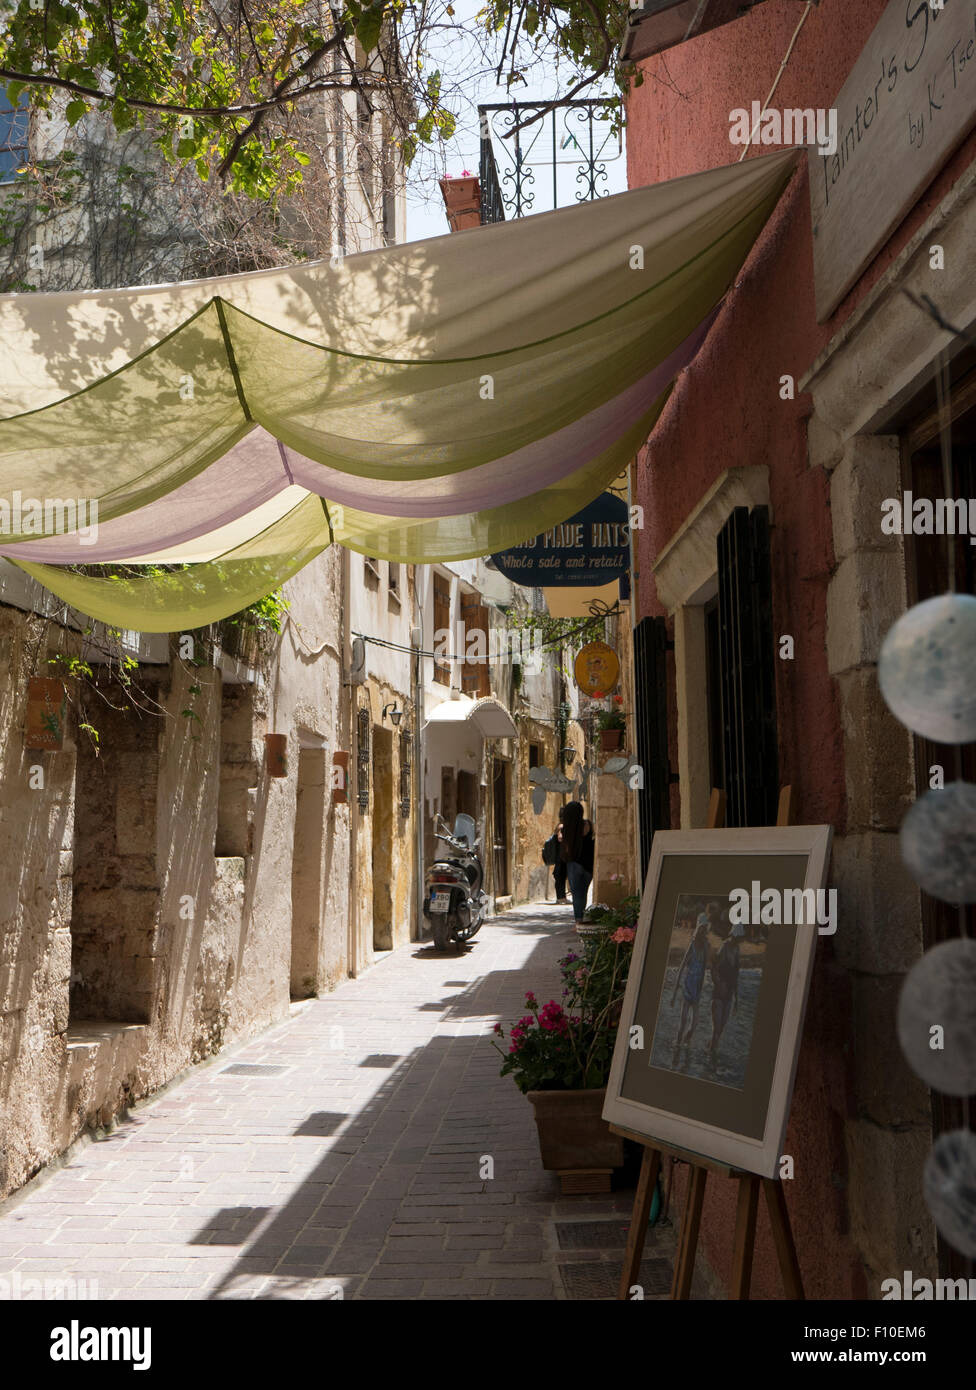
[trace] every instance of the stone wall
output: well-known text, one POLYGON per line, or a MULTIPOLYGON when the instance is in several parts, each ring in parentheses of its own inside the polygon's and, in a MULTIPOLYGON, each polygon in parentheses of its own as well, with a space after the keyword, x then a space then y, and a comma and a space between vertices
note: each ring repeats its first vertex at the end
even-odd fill
MULTIPOLYGON (((591 902, 617 906, 622 899, 640 891, 637 879, 637 853, 636 834, 637 792, 613 773, 602 773, 591 781, 592 814, 595 830, 594 877, 591 902)), ((633 640, 629 605, 623 618, 616 620, 616 632, 611 639, 620 661, 620 678, 616 693, 623 696, 626 724, 619 751, 602 752, 598 733, 590 756, 602 769, 613 757, 636 756, 636 724, 634 708, 633 640)))
POLYGON ((276 657, 262 676, 181 661, 142 670, 136 680, 157 712, 136 714, 95 699, 98 748, 70 723, 62 751, 26 752, 22 735, 28 677, 47 669, 48 642, 77 651, 81 640, 31 614, 0 606, 0 1089, 0 1196, 15 1189, 88 1127, 110 1124, 131 1100, 151 1093, 194 1062, 287 1016, 298 965, 302 993, 325 991, 347 975, 348 807, 332 805, 330 768, 342 731, 341 608, 338 553, 329 551, 287 585, 291 608, 276 657), (273 779, 265 766, 263 735, 270 730, 288 735, 287 776, 273 779), (299 803, 301 752, 312 747, 322 778, 306 778, 299 803), (302 871, 291 873, 297 842, 302 871), (317 864, 308 859, 309 839, 316 843, 317 864))
POLYGON ((514 846, 512 870, 513 902, 529 902, 555 898, 551 867, 542 863, 542 846, 554 830, 559 808, 559 798, 548 795, 542 812, 537 815, 532 804, 532 785, 529 781, 530 761, 530 747, 533 743, 539 750, 539 764, 551 768, 559 767, 559 751, 554 724, 523 716, 519 724, 520 737, 515 745, 515 805, 516 811, 513 840, 514 846))

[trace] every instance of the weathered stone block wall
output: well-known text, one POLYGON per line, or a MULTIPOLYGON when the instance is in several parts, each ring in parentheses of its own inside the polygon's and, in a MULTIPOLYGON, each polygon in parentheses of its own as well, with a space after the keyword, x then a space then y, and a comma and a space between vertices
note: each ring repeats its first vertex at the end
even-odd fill
MULTIPOLYGON (((111 1021, 149 1023, 155 962, 154 945, 159 906, 156 788, 159 770, 160 716, 141 712, 119 701, 118 692, 106 690, 105 706, 99 710, 98 744, 82 733, 76 757, 75 830, 71 924, 71 1019, 111 1021)), ((156 695, 158 681, 143 676, 141 686, 156 695)))
MULTIPOLYGON (((614 774, 605 772, 592 779, 592 806, 595 831, 594 878, 591 901, 616 906, 624 898, 640 890, 636 880, 636 827, 637 791, 614 774)), ((626 618, 616 620, 616 631, 612 640, 620 661, 620 678, 616 693, 622 695, 626 726, 618 753, 600 751, 599 735, 592 756, 602 769, 613 757, 636 756, 636 723, 633 705, 633 646, 631 620, 628 610, 626 618)))
MULTIPOLYGON (((367 965, 375 950, 391 949, 408 941, 415 915, 413 891, 415 851, 415 817, 417 813, 411 784, 410 815, 403 817, 400 806, 400 773, 402 753, 398 728, 383 719, 383 707, 395 703, 405 714, 400 727, 413 728, 414 717, 409 691, 400 690, 388 682, 371 677, 358 692, 359 706, 368 711, 370 727, 369 803, 365 809, 358 808, 355 848, 355 891, 357 895, 358 968, 367 965)), ((358 789, 355 755, 350 758, 350 798, 356 798, 358 789)))
MULTIPOLYGON (((23 732, 28 680, 33 674, 49 674, 43 623, 11 609, 0 607, 0 1195, 23 1182, 38 1166, 45 1149, 53 1096, 63 1090, 70 972, 71 857, 74 821, 74 742, 70 727, 61 752, 38 752, 24 749, 23 732)), ((69 1109, 80 1105, 76 1091, 62 1096, 69 1109)))
MULTIPOLYGON (((85 743, 77 751, 72 728, 61 752, 25 752, 22 737, 28 678, 46 659, 44 623, 28 614, 0 606, 0 1196, 19 1186, 89 1126, 110 1123, 120 1110, 227 1043, 288 1016, 292 958, 291 870, 295 839, 299 743, 318 737, 325 766, 341 743, 343 689, 338 556, 328 551, 287 586, 306 645, 287 629, 267 679, 255 686, 226 685, 217 670, 173 661, 169 668, 144 669, 138 681, 152 687, 161 713, 142 716, 99 708, 100 755, 85 743), (268 729, 289 735, 288 776, 271 779, 264 765, 263 733, 268 729), (218 854, 224 833, 245 852, 218 854), (31 788, 31 768, 43 771, 43 783, 31 788)), ((337 807, 326 826, 315 964, 317 990, 328 989, 347 973, 348 813, 337 807)), ((80 639, 50 627, 54 640, 74 651, 80 639)))
POLYGON ((524 715, 519 724, 520 736, 514 746, 516 756, 513 771, 515 785, 514 800, 516 809, 513 842, 514 847, 511 877, 514 902, 531 902, 554 898, 552 868, 542 863, 542 847, 554 829, 562 802, 556 796, 548 795, 542 812, 537 815, 532 804, 533 785, 529 780, 529 745, 534 743, 540 747, 540 764, 553 770, 559 767, 559 752, 557 736, 553 725, 524 715))

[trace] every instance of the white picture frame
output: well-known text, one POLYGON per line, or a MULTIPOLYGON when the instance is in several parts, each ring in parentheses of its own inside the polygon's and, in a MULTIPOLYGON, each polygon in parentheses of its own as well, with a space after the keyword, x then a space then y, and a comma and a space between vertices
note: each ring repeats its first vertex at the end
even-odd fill
POLYGON ((661 1011, 679 897, 673 888, 685 869, 689 876, 688 894, 698 891, 693 877, 707 859, 712 882, 722 880, 735 887, 752 888, 754 870, 765 865, 771 877, 798 879, 799 858, 806 861, 796 889, 821 891, 824 908, 831 902, 826 889, 832 831, 828 825, 657 832, 654 836, 603 1113, 604 1119, 656 1146, 676 1148, 759 1176, 777 1177, 789 1113, 809 988, 821 927, 816 920, 768 928, 787 935, 776 938, 777 972, 761 979, 756 1011, 762 1006, 765 1042, 751 1032, 744 1065, 755 1075, 754 1059, 761 1063, 759 1085, 743 1081, 740 1097, 730 1096, 728 1087, 651 1062, 648 1048, 661 1011), (732 1122, 713 1123, 707 1117, 711 1097, 724 1108, 751 1105, 752 1133, 732 1122), (656 1101, 656 1092, 679 1086, 688 1105, 656 1101), (775 1056, 770 1052, 777 1013, 780 1021, 775 1034, 775 1056), (670 885, 659 900, 663 876, 670 885), (762 1113, 760 1133, 756 1116, 762 1113))

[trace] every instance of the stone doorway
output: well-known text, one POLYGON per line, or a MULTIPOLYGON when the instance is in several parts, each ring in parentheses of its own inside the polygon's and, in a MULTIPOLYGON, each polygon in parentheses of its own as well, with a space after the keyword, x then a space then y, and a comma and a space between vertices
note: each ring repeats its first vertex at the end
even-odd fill
POLYGON ((373 737, 372 884, 373 924, 373 950, 390 950, 393 946, 393 896, 392 892, 394 823, 393 740, 393 731, 374 724, 373 737))
POLYGON ((86 739, 79 738, 76 766, 74 822, 69 1021, 110 1021, 147 1024, 151 1018, 156 965, 155 944, 160 912, 160 879, 157 853, 159 748, 162 719, 107 703, 100 711, 100 742, 97 747, 86 739))
POLYGON ((303 747, 299 750, 291 882, 291 949, 290 992, 293 999, 314 997, 318 989, 321 933, 324 908, 327 817, 331 794, 331 781, 324 748, 303 747))

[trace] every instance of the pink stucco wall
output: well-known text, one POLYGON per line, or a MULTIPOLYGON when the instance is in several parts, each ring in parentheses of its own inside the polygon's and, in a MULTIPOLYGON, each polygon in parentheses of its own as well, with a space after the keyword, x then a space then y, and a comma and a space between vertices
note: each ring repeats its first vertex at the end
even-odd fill
MULTIPOLYGON (((794 784, 797 821, 832 824, 843 834, 846 814, 843 748, 836 683, 828 674, 826 656, 826 591, 834 563, 828 477, 808 467, 805 418, 811 403, 779 399, 780 376, 800 377, 976 153, 976 135, 951 159, 828 323, 816 324, 809 194, 805 160, 767 225, 698 357, 680 379, 637 469, 637 499, 645 508, 645 530, 638 535, 640 615, 661 613, 651 572, 655 556, 718 476, 728 467, 768 463, 773 517, 774 629, 795 637, 796 659, 776 664, 782 783, 794 784)), ((734 23, 644 63, 645 83, 633 93, 628 106, 628 160, 631 188, 735 162, 742 150, 729 142, 729 111, 766 98, 802 11, 796 0, 770 0, 734 23)), ((786 1151, 796 1159, 796 1179, 786 1188, 809 1297, 865 1297, 866 1281, 848 1230, 844 1128, 849 1110, 849 1053, 853 1036, 847 975, 830 960, 830 943, 824 938, 810 1002, 786 1151)), ((830 107, 888 0, 823 0, 808 19, 773 101, 775 107, 830 107)), ((734 1183, 712 1178, 703 1227, 704 1248, 720 1275, 729 1275, 735 1208, 734 1183)), ((781 1296, 766 1214, 762 1211, 753 1296, 781 1296)))

